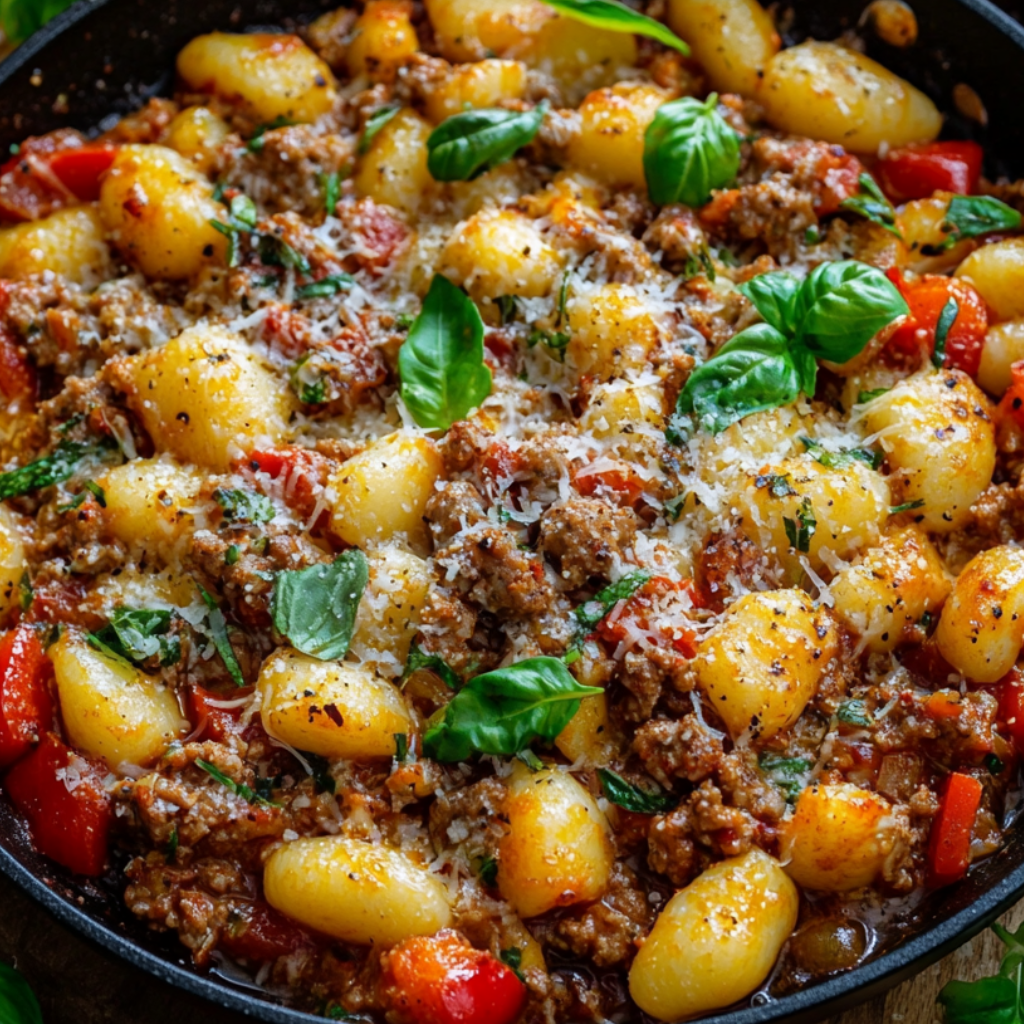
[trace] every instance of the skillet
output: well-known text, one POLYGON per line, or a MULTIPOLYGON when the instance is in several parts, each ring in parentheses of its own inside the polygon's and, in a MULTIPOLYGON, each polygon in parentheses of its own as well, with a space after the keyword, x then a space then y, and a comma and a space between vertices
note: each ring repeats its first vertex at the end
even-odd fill
MULTIPOLYGON (((240 31, 256 27, 293 26, 337 5, 340 0, 116 0, 81 0, 0 65, 0 154, 26 137, 69 125, 89 131, 173 88, 173 60, 179 49, 193 36, 216 29, 240 31)), ((866 33, 869 54, 928 92, 948 116, 946 135, 973 138, 985 145, 988 177, 1024 174, 1024 124, 1007 72, 1024 61, 1024 30, 985 0, 921 0, 916 11, 920 30, 918 44, 904 51, 889 47, 866 33), (987 110, 987 126, 956 113, 952 90, 959 82, 971 85, 987 110)), ((873 957, 857 969, 779 998, 754 996, 755 1003, 704 1019, 703 1024, 810 1024, 878 995, 919 972, 979 932, 1024 895, 1024 825, 1010 829, 1004 849, 977 865, 963 881, 931 896, 912 911, 895 912, 883 925, 890 951, 873 957)), ((62 922, 132 964, 184 990, 266 1022, 293 1024, 320 1019, 284 1007, 270 995, 223 970, 206 973, 193 970, 175 936, 154 935, 126 909, 121 899, 120 864, 103 880, 82 880, 36 855, 22 825, 0 796, 0 870, 62 922)), ((809 36, 828 40, 857 25, 865 0, 793 0, 781 14, 787 43, 809 36)))

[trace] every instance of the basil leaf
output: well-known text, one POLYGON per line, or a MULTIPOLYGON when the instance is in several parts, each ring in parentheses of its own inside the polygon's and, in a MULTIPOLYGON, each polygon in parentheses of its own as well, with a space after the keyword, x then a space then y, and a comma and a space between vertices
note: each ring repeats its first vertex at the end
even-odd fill
POLYGON ((581 686, 558 658, 536 657, 475 677, 442 709, 429 720, 423 743, 425 753, 436 760, 448 762, 463 761, 476 752, 510 757, 525 749, 536 740, 551 742, 576 714, 582 697, 603 693, 599 688, 581 686))
POLYGON ((224 519, 228 521, 242 521, 254 523, 268 522, 274 519, 276 513, 272 502, 265 496, 256 492, 240 489, 230 490, 218 487, 213 493, 213 498, 222 507, 224 519))
POLYGON ((971 982, 953 980, 947 983, 939 993, 938 1001, 944 1007, 946 1024, 1020 1024, 1024 1020, 1019 1003, 1018 986, 1015 980, 1000 975, 971 982))
POLYGON ((839 721, 856 727, 867 728, 874 724, 873 718, 864 701, 857 699, 851 699, 840 704, 836 712, 836 716, 839 721))
POLYGON ((756 489, 767 488, 772 497, 780 498, 797 495, 797 491, 791 486, 789 474, 765 474, 756 476, 754 481, 756 489))
POLYGON ((814 766, 812 761, 801 758, 789 758, 764 752, 759 759, 759 766, 770 781, 785 793, 788 801, 795 801, 805 787, 808 777, 814 766))
POLYGON ((257 153, 261 152, 264 146, 264 135, 268 131, 295 124, 295 122, 283 116, 279 116, 271 122, 259 125, 255 130, 252 137, 246 142, 246 147, 250 152, 257 153))
POLYGON ((213 642, 236 686, 241 687, 245 685, 245 680, 229 639, 226 619, 212 595, 197 583, 202 598, 208 609, 208 621, 213 642))
POLYGON ((880 467, 884 459, 882 451, 872 451, 868 449, 851 449, 837 452, 826 449, 816 441, 807 437, 799 438, 805 449, 819 464, 829 468, 840 469, 845 468, 856 462, 861 462, 876 470, 880 467))
POLYGON ((795 519, 783 517, 783 524, 787 538, 791 546, 801 553, 809 552, 810 542, 817 529, 817 521, 810 498, 805 497, 798 508, 795 519))
POLYGON ((288 269, 293 269, 300 274, 309 274, 312 269, 307 258, 278 236, 273 234, 262 233, 258 237, 258 251, 261 262, 268 266, 278 266, 288 269))
POLYGON ((652 38, 686 56, 691 52, 689 46, 662 23, 639 13, 613 0, 544 0, 546 4, 563 15, 593 27, 610 31, 634 33, 652 38))
POLYGON ((902 240, 902 235, 897 226, 895 210, 870 174, 863 173, 859 176, 860 194, 845 199, 840 205, 840 209, 862 216, 883 228, 902 240))
POLYGON ((885 387, 875 389, 860 391, 857 398, 857 404, 865 404, 872 401, 891 390, 891 388, 885 387))
POLYGON ((486 171, 512 158, 518 150, 532 142, 540 128, 549 105, 545 100, 532 110, 521 112, 495 108, 468 110, 448 118, 432 132, 427 141, 428 169, 435 180, 442 182, 471 180, 486 171))
POLYGON ((802 389, 806 390, 807 366, 795 361, 786 338, 769 324, 758 324, 741 332, 724 345, 719 352, 692 373, 678 399, 677 413, 684 416, 694 416, 702 428, 712 433, 719 433, 733 423, 755 412, 778 407, 795 401, 802 389))
POLYGON ((889 511, 891 516, 914 510, 923 507, 925 503, 923 499, 917 499, 900 504, 895 506, 891 506, 889 511))
POLYGON ((43 1024, 41 1010, 34 994, 24 977, 7 964, 0 962, 0 1020, 7 1024, 43 1024))
POLYGON ((1021 227, 1022 217, 1019 212, 1001 201, 992 197, 976 196, 955 196, 950 202, 946 215, 945 223, 953 232, 952 238, 946 240, 945 247, 950 247, 961 239, 974 237, 991 232, 1013 230, 1021 227))
POLYGON ((340 199, 342 175, 337 171, 333 171, 321 177, 324 191, 324 204, 325 210, 328 216, 334 216, 336 211, 336 207, 340 199))
POLYGON ((395 759, 399 762, 405 762, 408 756, 409 749, 408 740, 408 734, 404 733, 395 733, 393 736, 396 746, 395 759))
POLYGON ((434 672, 451 690, 457 690, 461 685, 461 680, 452 668, 439 656, 426 653, 417 643, 413 642, 410 647, 408 658, 401 679, 403 685, 415 671, 426 669, 434 672))
POLYGON ((491 390, 492 376, 483 359, 483 322, 475 305, 463 291, 441 275, 435 275, 422 308, 400 349, 398 359, 402 398, 418 425, 426 428, 447 429, 486 399, 491 390))
POLYGON ((357 153, 362 156, 367 152, 375 138, 383 128, 402 108, 398 105, 388 105, 377 110, 367 119, 362 136, 357 148, 357 153))
POLYGON ((216 781, 233 793, 251 804, 259 803, 272 806, 280 806, 275 804, 265 796, 259 794, 245 784, 236 782, 211 763, 205 760, 197 758, 194 762, 196 766, 204 771, 216 781))
POLYGON ((332 297, 341 291, 350 288, 353 282, 353 277, 347 272, 328 276, 320 280, 300 287, 295 290, 295 297, 300 300, 316 298, 332 297))
POLYGON ((945 354, 949 333, 959 313, 959 305, 955 298, 951 296, 944 305, 940 313, 936 326, 932 363, 939 370, 945 362, 945 354))
POLYGON ((773 272, 759 275, 737 286, 738 290, 752 303, 766 322, 782 334, 789 334, 794 330, 796 297, 801 287, 801 282, 790 274, 782 272, 773 272))
POLYGON ((629 574, 598 592, 595 596, 578 607, 572 613, 576 622, 576 644, 581 643, 612 610, 619 601, 629 598, 652 578, 649 570, 640 570, 629 574))
POLYGON ((498 865, 496 859, 492 856, 486 856, 481 861, 477 873, 483 883, 493 889, 496 885, 498 865))
POLYGON ((111 450, 111 446, 106 444, 93 445, 62 440, 52 454, 38 459, 12 471, 0 474, 0 501, 23 495, 42 488, 66 481, 71 478, 86 460, 99 457, 106 451, 111 450))
POLYGON ((112 612, 109 624, 93 634, 88 634, 87 639, 91 644, 139 666, 155 655, 159 655, 160 664, 164 666, 177 663, 182 655, 179 638, 167 636, 173 617, 169 610, 153 609, 132 609, 119 607, 112 612))
POLYGON ((333 563, 310 566, 304 569, 283 571, 278 574, 272 596, 271 611, 274 627, 299 651, 323 661, 340 659, 347 653, 359 604, 368 580, 368 566, 365 556, 357 549, 351 549, 341 554, 333 563))
POLYGON ((335 795, 337 790, 337 783, 330 770, 330 761, 324 756, 303 751, 303 756, 309 764, 311 771, 311 776, 319 790, 335 795))
POLYGON ((898 317, 909 313, 909 307, 897 289, 880 270, 853 260, 822 264, 814 269, 801 286, 794 307, 796 341, 816 357, 840 363, 847 362, 862 351, 874 335, 898 317))
POLYGON ((705 103, 691 97, 683 97, 660 106, 645 133, 643 164, 651 202, 661 206, 679 202, 692 207, 702 206, 710 199, 712 190, 729 184, 738 173, 740 154, 740 137, 716 111, 717 94, 712 94, 705 103))
POLYGON ((609 801, 629 811, 644 814, 658 814, 673 808, 679 802, 674 794, 656 788, 648 790, 642 789, 628 782, 612 770, 601 767, 597 773, 601 782, 604 793, 609 801))

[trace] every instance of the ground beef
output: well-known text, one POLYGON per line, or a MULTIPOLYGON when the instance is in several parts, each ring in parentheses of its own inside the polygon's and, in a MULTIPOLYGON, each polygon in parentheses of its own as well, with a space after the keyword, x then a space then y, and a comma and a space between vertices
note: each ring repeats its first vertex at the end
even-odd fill
POLYGON ((732 600, 754 588, 755 581, 777 583, 777 570, 762 550, 751 540, 738 530, 724 533, 714 533, 708 536, 701 548, 695 566, 695 578, 703 605, 712 611, 721 612, 732 600))
POLYGON ((498 845, 508 830, 507 819, 502 815, 508 787, 500 780, 491 776, 466 787, 448 791, 439 791, 429 810, 429 830, 436 849, 461 847, 468 857, 479 858, 495 855, 498 845))
POLYGON ((554 563, 567 586, 575 590, 592 580, 608 580, 615 566, 622 565, 635 541, 638 519, 631 510, 612 508, 605 502, 594 499, 578 498, 549 509, 541 519, 539 547, 554 563))
POLYGON ((787 804, 779 790, 766 780, 759 768, 756 755, 751 752, 732 751, 723 757, 717 769, 717 776, 720 789, 735 806, 745 809, 761 821, 778 822, 786 812, 787 804))
POLYGON ((637 730, 632 745, 648 772, 665 786, 671 786, 673 780, 679 778, 694 782, 707 778, 721 765, 724 752, 722 737, 707 726, 694 714, 679 720, 657 718, 647 722, 637 730))
POLYGON ((700 858, 693 839, 694 825, 693 816, 688 804, 683 804, 668 814, 653 817, 648 832, 648 848, 647 863, 652 870, 667 877, 675 886, 684 887, 697 873, 700 858))
POLYGON ((443 548, 452 542, 462 530, 485 520, 486 516, 483 499, 476 487, 471 483, 460 481, 452 481, 444 484, 432 494, 426 505, 424 517, 428 524, 436 547, 443 548))

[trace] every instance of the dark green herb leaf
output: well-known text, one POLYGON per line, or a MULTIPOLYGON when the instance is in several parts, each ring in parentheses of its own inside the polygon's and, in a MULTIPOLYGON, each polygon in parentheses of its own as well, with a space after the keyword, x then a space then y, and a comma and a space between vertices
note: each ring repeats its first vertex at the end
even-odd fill
POLYGON ((902 235, 897 226, 895 210, 872 177, 866 173, 859 175, 860 194, 846 199, 840 204, 840 209, 857 214, 877 224, 898 238, 902 239, 902 235))
POLYGON ((701 274, 705 275, 710 282, 716 282, 717 272, 707 247, 702 245, 699 251, 694 255, 688 255, 685 261, 682 276, 683 280, 689 280, 701 274))
POLYGON ((756 476, 754 481, 757 488, 767 488, 772 497, 781 498, 794 495, 798 493, 790 484, 789 475, 767 474, 756 476))
POLYGON ((980 196, 955 196, 950 202, 944 224, 951 229, 952 233, 942 247, 949 248, 960 240, 998 231, 1016 230, 1021 227, 1022 217, 1019 212, 1001 201, 992 197, 980 196))
POLYGON ((860 448, 837 452, 825 449, 819 442, 807 437, 801 437, 799 440, 819 464, 829 468, 840 469, 845 468, 856 462, 861 462, 877 470, 884 460, 883 452, 860 448))
POLYGON ((70 441, 61 441, 53 453, 12 471, 0 474, 0 501, 26 494, 70 479, 86 460, 97 458, 112 449, 110 444, 93 445, 70 441))
POLYGON ((451 667, 438 655, 432 655, 424 652, 417 642, 413 642, 410 647, 408 658, 401 679, 403 685, 414 672, 423 669, 429 670, 436 674, 450 689, 457 690, 461 684, 461 680, 451 667))
POLYGON ((255 523, 270 522, 275 516, 275 509, 269 498, 256 492, 239 489, 232 490, 217 488, 213 493, 213 497, 223 510, 223 518, 228 521, 242 521, 255 523))
POLYGON ((308 385, 302 385, 298 393, 299 398, 302 403, 312 405, 325 403, 326 399, 326 386, 323 377, 308 385))
POLYGON ((19 604, 22 611, 28 611, 31 606, 34 596, 34 592, 30 576, 27 570, 23 573, 19 583, 19 604))
POLYGON ((522 950, 518 947, 512 947, 501 950, 499 955, 502 962, 512 970, 521 981, 525 981, 524 977, 520 970, 522 962, 522 950))
POLYGON ((228 239, 228 244, 226 256, 226 263, 229 268, 234 268, 240 265, 240 233, 238 228, 215 219, 211 219, 209 224, 228 239))
POLYGON ((805 230, 804 237, 805 245, 812 246, 819 244, 822 238, 819 228, 816 226, 810 226, 805 230))
POLYGON ((795 362, 786 337, 766 323, 756 325, 739 333, 723 346, 718 353, 691 374, 678 400, 677 414, 695 418, 699 426, 712 433, 719 433, 733 423, 755 412, 788 404, 796 400, 808 371, 795 362))
POLYGON ((678 522, 687 498, 687 492, 684 492, 666 501, 663 507, 666 518, 671 522, 678 522))
POLYGON ((797 511, 795 520, 787 517, 783 518, 785 532, 790 544, 799 552, 808 553, 810 541, 816 531, 817 523, 810 498, 805 497, 797 511))
POLYGON ((311 775, 317 787, 322 791, 335 795, 337 788, 337 783, 330 771, 330 762, 326 757, 308 752, 303 752, 303 756, 311 768, 311 775))
POLYGON ((208 621, 212 640, 236 686, 243 687, 245 683, 240 666, 235 655, 228 636, 227 623, 213 596, 197 583, 197 587, 208 610, 208 621))
POLYGON ((138 666, 158 655, 161 666, 175 664, 181 659, 180 639, 168 635, 172 622, 172 614, 169 610, 153 609, 133 609, 118 607, 111 614, 109 624, 87 638, 92 645, 138 666))
POLYGON ((1008 948, 1003 957, 998 976, 967 983, 955 980, 948 983, 939 994, 938 1000, 945 1010, 946 1024, 1024 1024, 1024 1003, 1021 998, 1024 987, 1024 925, 1014 934, 998 923, 991 928, 1008 948))
POLYGON ((774 272, 759 275, 737 286, 738 290, 752 303, 766 322, 782 335, 789 335, 795 330, 795 310, 796 298, 802 283, 791 275, 783 272, 774 272))
POLYGON ((602 689, 580 686, 560 660, 549 657, 535 657, 476 677, 454 696, 447 706, 430 718, 424 740, 424 751, 436 760, 448 762, 465 760, 476 752, 511 757, 537 740, 551 742, 576 714, 582 697, 603 693, 602 689))
POLYGON ((572 612, 575 620, 576 645, 581 643, 613 609, 620 600, 627 600, 651 579, 651 572, 647 570, 638 570, 627 575, 599 591, 595 596, 578 607, 572 612))
MULTIPOLYGON (((261 795, 245 784, 236 782, 211 763, 202 759, 195 759, 194 764, 208 774, 216 781, 233 793, 251 804, 260 803, 275 806, 272 801, 261 795)), ((272 783, 273 779, 267 780, 272 783)))
POLYGON ((661 23, 612 0, 544 0, 547 4, 561 14, 590 26, 616 32, 632 33, 649 37, 687 56, 691 53, 688 45, 661 23))
POLYGON ((326 1018, 330 1020, 349 1020, 354 1019, 352 1014, 347 1011, 343 1006, 335 1003, 329 1007, 325 1014, 326 1018))
POLYGON ((496 886, 497 878, 497 862, 494 857, 488 856, 483 858, 479 865, 478 874, 482 882, 486 885, 492 888, 496 886))
POLYGON ((693 207, 703 206, 711 197, 712 190, 723 187, 735 179, 739 167, 740 137, 717 112, 717 94, 713 94, 704 102, 688 96, 663 104, 646 130, 643 159, 646 180, 651 200, 659 206, 680 203, 693 207))
POLYGON ((913 510, 923 507, 925 503, 923 499, 919 499, 898 505, 890 507, 890 515, 894 515, 913 510))
POLYGON ((415 322, 415 317, 408 313, 400 313, 395 316, 394 325, 396 330, 409 330, 415 322))
POLYGON ((30 987, 21 974, 5 963, 0 962, 0 1020, 7 1024, 44 1024, 39 1005, 30 987))
POLYGON ((858 392, 857 404, 865 404, 887 393, 891 388, 886 387, 858 392))
POLYGON ((934 348, 932 358, 933 365, 937 368, 941 368, 945 361, 945 354, 949 333, 959 312, 959 306, 955 298, 951 296, 944 305, 940 313, 936 326, 934 348))
POLYGON ((545 766, 543 762, 537 754, 529 748, 527 748, 518 752, 515 756, 533 772, 537 772, 543 770, 545 766))
POLYGON ((540 128, 549 106, 546 100, 526 113, 497 108, 468 110, 448 118, 432 132, 427 141, 428 169, 435 180, 443 182, 471 180, 486 171, 512 158, 518 150, 532 142, 540 128))
POLYGON ((389 105, 379 109, 370 116, 367 121, 357 149, 358 155, 364 155, 369 149, 373 141, 386 124, 402 109, 399 105, 389 105))
POLYGON ((229 208, 232 222, 241 229, 251 231, 255 229, 258 217, 258 213, 255 205, 249 197, 240 193, 231 199, 229 208))
POLYGON ((273 130, 294 124, 295 122, 283 116, 279 116, 271 122, 259 125, 255 130, 253 135, 246 144, 246 148, 251 152, 258 153, 262 151, 265 141, 263 137, 267 131, 273 130))
POLYGON ((498 308, 500 321, 501 326, 506 326, 514 322, 517 309, 517 297, 514 295, 504 295, 493 299, 498 308))
POLYGON ((85 502, 88 498, 89 492, 83 488, 80 492, 72 497, 70 501, 65 504, 58 506, 56 510, 58 513, 62 514, 79 509, 85 502))
POLYGON ((836 716, 840 722, 857 727, 864 728, 871 727, 874 723, 874 719, 863 700, 851 699, 840 704, 836 712, 836 716))
POLYGON ((66 435, 71 430, 85 420, 85 413, 76 413, 57 427, 57 431, 62 435, 66 435))
POLYGON ((878 332, 898 317, 908 314, 909 307, 897 289, 879 269, 851 260, 822 264, 813 270, 799 290, 794 307, 795 341, 806 348, 816 357, 842 363, 858 355, 878 332))
POLYGON ((239 545, 233 544, 228 547, 225 553, 225 564, 229 565, 233 565, 238 562, 240 555, 239 545))
POLYGON ((984 763, 986 768, 991 775, 996 776, 1001 775, 1005 768, 1005 764, 999 757, 992 753, 990 753, 985 756, 984 763))
POLYGON ((179 845, 180 839, 177 825, 175 825, 166 849, 165 860, 169 864, 174 862, 179 845))
POLYGON ((644 814, 660 814, 673 808, 678 802, 678 798, 670 792, 666 792, 658 788, 643 789, 628 782, 611 769, 601 768, 598 773, 604 793, 609 801, 629 811, 644 814))
POLYGON ((278 266, 294 270, 300 274, 310 274, 311 268, 308 259, 277 235, 263 233, 258 236, 258 251, 261 262, 268 266, 278 266))
POLYGON ((340 199, 342 175, 337 171, 333 171, 321 177, 324 191, 324 204, 326 212, 329 216, 333 216, 336 211, 336 206, 340 199))
POLYGON ((333 563, 280 572, 275 582, 271 605, 274 627, 299 651, 321 660, 341 659, 348 651, 358 607, 368 580, 368 566, 365 556, 356 548, 342 553, 333 563))
POLYGON ((396 749, 395 757, 397 761, 404 762, 407 758, 409 750, 408 739, 408 735, 404 733, 395 733, 394 737, 396 749))
POLYGON ((807 779, 814 766, 813 762, 800 758, 789 758, 763 752, 759 759, 759 765, 762 771, 775 785, 785 793, 788 801, 794 801, 805 787, 807 779))
POLYGON ((295 297, 300 300, 331 297, 351 287, 354 279, 347 272, 328 276, 318 281, 300 287, 295 290, 295 297))
POLYGON ((483 402, 491 391, 492 375, 483 358, 483 324, 476 306, 463 291, 441 275, 435 275, 420 313, 400 349, 398 358, 402 398, 419 426, 445 430, 483 402))

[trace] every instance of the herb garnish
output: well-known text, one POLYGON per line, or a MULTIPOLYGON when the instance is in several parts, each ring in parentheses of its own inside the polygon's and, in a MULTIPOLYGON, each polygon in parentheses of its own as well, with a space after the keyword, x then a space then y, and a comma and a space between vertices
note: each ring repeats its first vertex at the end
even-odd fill
POLYGON ((839 209, 857 214, 880 226, 902 240, 902 234, 896 224, 896 215, 893 207, 871 175, 863 172, 858 179, 861 193, 843 200, 839 209))
POLYGON ((997 922, 991 928, 1007 947, 997 975, 971 982, 953 980, 946 984, 938 996, 938 1002, 944 1007, 946 1024, 1024 1024, 1024 924, 1013 934, 997 922))
POLYGON ((229 673, 236 686, 243 687, 245 683, 241 670, 228 636, 227 622, 214 597, 201 585, 197 583, 197 587, 208 610, 207 618, 210 629, 211 638, 229 673))
POLYGON ((180 640, 174 636, 168 636, 172 622, 172 614, 169 610, 155 609, 133 609, 120 607, 113 610, 108 624, 95 633, 87 634, 86 640, 95 648, 140 666, 154 656, 159 656, 160 665, 165 666, 177 663, 181 656, 180 640))
POLYGON ((416 671, 425 669, 435 673, 451 690, 457 690, 461 684, 460 678, 450 666, 440 656, 427 653, 414 641, 410 647, 405 667, 400 681, 403 686, 416 671))
POLYGON ((278 806, 266 797, 261 795, 245 784, 236 782, 215 766, 206 760, 196 758, 194 764, 208 774, 216 781, 233 793, 251 804, 259 803, 272 806, 278 806))
POLYGON ((628 782, 611 769, 600 768, 598 774, 605 796, 613 803, 631 812, 646 814, 659 814, 671 809, 678 803, 678 798, 670 792, 663 791, 659 788, 643 789, 628 782))
POLYGON ((34 994, 24 977, 8 964, 0 962, 0 1020, 7 1024, 43 1024, 41 1010, 34 994))
POLYGON ((951 296, 944 305, 941 311, 937 322, 934 339, 934 347, 932 357, 932 363, 937 369, 941 369, 945 361, 945 356, 949 332, 952 328, 959 313, 959 306, 956 299, 951 296))
POLYGON ((488 170, 512 158, 518 150, 532 142, 540 128, 549 107, 548 101, 542 101, 536 108, 525 112, 497 108, 468 110, 448 118, 432 132, 427 141, 428 169, 435 180, 442 182, 471 180, 488 170))
POLYGON ((240 489, 231 489, 217 488, 213 493, 213 498, 221 508, 226 521, 240 521, 256 523, 268 522, 274 519, 276 513, 272 502, 266 496, 256 492, 240 489))
POLYGON ((660 22, 639 13, 614 0, 543 0, 560 14, 596 28, 617 32, 632 33, 649 37, 687 56, 691 53, 688 45, 660 22))
POLYGON ((619 601, 628 599, 650 580, 652 575, 650 571, 641 569, 628 574, 617 581, 602 589, 589 600, 576 608, 572 613, 576 623, 573 647, 579 647, 598 625, 614 608, 619 601))
POLYGON ((796 519, 783 518, 784 529, 790 545, 800 552, 807 553, 810 548, 810 542, 817 529, 817 523, 810 497, 804 497, 796 512, 796 519))
POLYGON ((91 444, 62 440, 52 454, 42 457, 14 470, 0 474, 0 501, 23 495, 42 488, 66 481, 72 477, 86 460, 97 458, 114 447, 109 443, 91 444))
POLYGON ((383 128, 402 108, 398 105, 389 105, 376 110, 367 120, 357 149, 358 155, 365 155, 376 137, 383 128))

